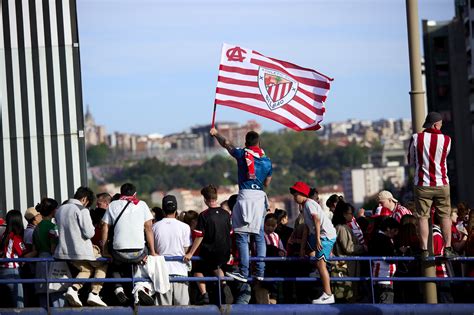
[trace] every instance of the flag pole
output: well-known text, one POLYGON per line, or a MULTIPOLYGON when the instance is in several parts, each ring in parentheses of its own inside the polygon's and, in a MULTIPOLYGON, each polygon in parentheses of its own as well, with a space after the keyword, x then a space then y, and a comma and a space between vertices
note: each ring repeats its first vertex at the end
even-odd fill
POLYGON ((215 127, 215 119, 217 106, 215 105, 217 105, 215 101, 214 103, 214 106, 212 118, 211 129, 215 127))

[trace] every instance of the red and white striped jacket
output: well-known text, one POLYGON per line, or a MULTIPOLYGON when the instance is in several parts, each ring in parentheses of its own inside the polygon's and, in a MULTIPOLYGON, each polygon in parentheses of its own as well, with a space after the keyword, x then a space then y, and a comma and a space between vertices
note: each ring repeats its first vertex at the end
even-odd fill
POLYGON ((422 132, 413 135, 410 144, 408 158, 409 163, 415 165, 415 171, 414 182, 415 186, 444 186, 449 184, 449 180, 447 174, 447 165, 446 160, 451 148, 451 137, 444 135, 438 130, 434 129, 427 129, 422 132))

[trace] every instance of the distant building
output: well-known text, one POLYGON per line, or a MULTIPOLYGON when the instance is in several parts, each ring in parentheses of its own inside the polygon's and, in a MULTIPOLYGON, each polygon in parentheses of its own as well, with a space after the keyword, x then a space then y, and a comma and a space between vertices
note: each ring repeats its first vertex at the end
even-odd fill
MULTIPOLYGON (((474 204, 474 185, 471 184, 474 177, 474 165, 473 161, 474 149, 474 138, 473 115, 474 109, 469 100, 470 88, 468 78, 472 78, 472 67, 471 46, 473 30, 470 22, 474 16, 473 11, 473 1, 469 1, 470 6, 457 5, 459 16, 451 21, 441 22, 423 20, 423 38, 425 58, 428 110, 440 112, 443 116, 443 132, 452 138, 451 152, 448 156, 447 165, 451 191, 451 199, 454 204, 460 201, 466 201, 474 204), (459 10, 462 6, 465 10, 460 14, 459 10)), ((470 89, 474 91, 474 83, 470 89)))
POLYGON ((386 167, 374 168, 372 164, 363 165, 362 168, 353 169, 344 171, 342 175, 343 179, 343 189, 345 198, 348 202, 352 203, 357 207, 361 206, 366 200, 366 198, 372 196, 380 191, 384 189, 384 185, 388 184, 396 188, 401 188, 405 183, 405 168, 396 162, 388 162, 386 167))
POLYGON ((106 131, 105 127, 100 125, 96 125, 95 121, 92 115, 88 105, 84 120, 84 125, 85 137, 86 147, 97 145, 102 143, 106 143, 106 137, 107 139, 106 131))

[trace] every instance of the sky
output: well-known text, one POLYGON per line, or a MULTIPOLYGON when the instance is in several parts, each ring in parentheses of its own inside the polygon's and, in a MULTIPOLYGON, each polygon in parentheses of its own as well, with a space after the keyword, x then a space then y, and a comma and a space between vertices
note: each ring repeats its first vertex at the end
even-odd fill
MULTIPOLYGON (((222 42, 234 44, 255 50, 265 55, 317 70, 334 78, 326 103, 326 113, 323 123, 351 119, 410 118, 410 89, 405 0, 315 0, 311 1, 245 0, 185 0, 78 0, 77 5, 84 105, 88 106, 97 124, 106 126, 107 132, 116 131, 139 134, 166 134, 183 131, 194 125, 209 124, 211 121, 222 42)), ((448 20, 454 16, 454 0, 419 0, 420 36, 421 32, 421 19, 448 20)), ((243 122, 255 118, 267 132, 283 128, 279 123, 235 109, 218 106, 216 120, 243 122)))

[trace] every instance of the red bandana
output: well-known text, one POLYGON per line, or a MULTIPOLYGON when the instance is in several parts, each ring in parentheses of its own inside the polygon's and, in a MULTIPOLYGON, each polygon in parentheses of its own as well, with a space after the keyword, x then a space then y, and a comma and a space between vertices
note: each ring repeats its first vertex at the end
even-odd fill
POLYGON ((249 146, 245 148, 245 157, 248 169, 247 176, 248 179, 256 179, 255 170, 254 158, 257 157, 261 157, 265 155, 264 151, 259 147, 257 146, 249 146))
POLYGON ((424 130, 426 132, 436 134, 441 134, 441 131, 437 129, 432 128, 428 128, 424 130))
POLYGON ((122 196, 121 195, 120 200, 126 200, 131 202, 135 205, 137 205, 138 204, 140 200, 136 198, 136 194, 132 195, 134 196, 122 196))

